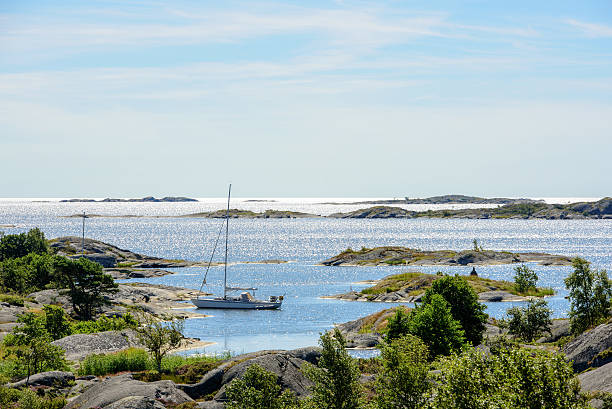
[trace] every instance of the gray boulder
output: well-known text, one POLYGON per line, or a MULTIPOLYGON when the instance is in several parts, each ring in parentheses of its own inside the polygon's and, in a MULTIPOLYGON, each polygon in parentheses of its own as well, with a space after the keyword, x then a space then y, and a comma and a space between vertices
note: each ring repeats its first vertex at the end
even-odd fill
POLYGON ((376 346, 382 342, 382 336, 378 334, 374 333, 352 333, 347 336, 347 341, 346 348, 372 348, 376 346))
POLYGON ((91 261, 101 264, 105 268, 111 268, 116 267, 117 263, 117 259, 113 255, 107 254, 86 254, 82 255, 73 256, 70 258, 77 259, 83 257, 91 261))
POLYGON ((605 365, 578 375, 581 385, 581 390, 584 392, 605 392, 612 393, 612 362, 605 365))
POLYGON ((76 334, 68 336, 52 342, 52 344, 60 347, 64 349, 68 360, 80 361, 86 358, 88 355, 120 351, 131 347, 140 346, 137 342, 135 332, 130 330, 124 330, 122 331, 111 331, 89 334, 76 334))
POLYGON ((165 409, 165 406, 158 401, 150 397, 138 396, 128 396, 117 401, 106 407, 108 409, 165 409))
POLYGON ((267 354, 238 364, 227 370, 223 376, 222 381, 223 386, 215 396, 215 400, 226 400, 225 390, 227 385, 236 378, 241 378, 249 367, 254 364, 257 364, 266 370, 277 375, 279 385, 284 389, 290 389, 298 396, 308 395, 313 384, 302 372, 301 368, 305 361, 285 353, 267 354))
MULTIPOLYGON (((27 384, 30 386, 38 386, 61 387, 67 386, 75 380, 74 374, 70 372, 56 371, 50 371, 31 375, 27 384)), ((6 385, 9 387, 16 388, 20 388, 27 385, 26 384, 27 377, 17 382, 8 384, 6 385)))
POLYGON ((518 296, 510 293, 506 291, 497 290, 495 291, 490 291, 482 292, 478 294, 478 298, 479 302, 492 302, 513 301, 523 301, 528 299, 526 297, 518 296))
POLYGON ((569 360, 573 361, 573 367, 575 372, 581 372, 590 367, 596 367, 604 365, 612 361, 612 354, 606 354, 603 352, 612 347, 612 323, 608 324, 602 324, 591 330, 581 334, 573 340, 567 343, 563 350, 569 360))
POLYGON ((112 409, 134 409, 138 408, 157 409, 165 406, 155 406, 154 401, 164 402, 176 404, 192 401, 192 399, 179 389, 176 386, 172 381, 160 381, 148 383, 134 380, 131 374, 126 374, 109 378, 104 381, 92 386, 79 396, 66 405, 65 409, 82 409, 89 408, 112 409))
POLYGON ((215 400, 225 397, 224 386, 233 380, 236 376, 241 377, 250 364, 256 363, 279 376, 279 384, 285 388, 289 388, 298 394, 304 394, 310 385, 308 381, 299 370, 304 363, 316 364, 321 355, 320 349, 315 347, 309 347, 288 351, 277 350, 271 351, 261 351, 237 356, 229 360, 215 369, 208 372, 198 383, 189 385, 176 385, 194 399, 198 399, 216 392, 215 400))
POLYGON ((571 334, 570 323, 569 319, 554 319, 551 324, 550 334, 546 334, 542 337, 535 342, 542 343, 548 343, 555 342, 562 338, 571 334))

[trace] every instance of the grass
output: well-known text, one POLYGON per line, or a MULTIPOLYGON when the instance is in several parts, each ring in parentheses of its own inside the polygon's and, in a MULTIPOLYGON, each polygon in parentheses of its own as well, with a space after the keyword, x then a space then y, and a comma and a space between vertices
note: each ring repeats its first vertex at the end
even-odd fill
POLYGON ((199 381, 204 374, 218 366, 227 356, 223 355, 211 357, 207 356, 193 356, 171 355, 165 356, 162 360, 161 374, 156 371, 155 363, 144 349, 136 348, 130 348, 125 350, 106 354, 96 354, 88 356, 82 363, 78 371, 79 375, 93 375, 100 376, 127 371, 134 372, 140 372, 135 378, 146 381, 153 381, 163 379, 168 379, 178 383, 193 383, 199 381))
POLYGON ((11 294, 0 294, 0 302, 4 302, 9 304, 10 305, 24 307, 26 299, 25 297, 19 295, 11 294))

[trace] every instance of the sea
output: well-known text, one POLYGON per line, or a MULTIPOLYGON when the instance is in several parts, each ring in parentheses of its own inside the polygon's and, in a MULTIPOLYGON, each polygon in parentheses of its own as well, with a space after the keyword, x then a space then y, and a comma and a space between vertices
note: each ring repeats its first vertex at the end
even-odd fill
MULTIPOLYGON (((584 257, 597 269, 612 270, 612 220, 478 220, 456 219, 344 219, 311 218, 307 219, 229 219, 228 286, 258 287, 257 296, 285 295, 281 310, 265 311, 196 310, 203 318, 186 320, 185 334, 214 344, 188 353, 218 354, 228 352, 235 354, 266 349, 292 349, 317 344, 320 334, 337 324, 352 320, 398 304, 340 301, 321 297, 365 288, 364 282, 407 271, 468 275, 472 267, 393 266, 375 267, 321 267, 320 262, 346 249, 394 245, 428 250, 445 249, 459 250, 472 248, 474 238, 485 249, 519 252, 531 251, 584 257), (285 259, 285 264, 243 263, 285 259)), ((20 233, 38 226, 48 238, 71 235, 81 236, 82 218, 65 217, 83 213, 110 216, 86 219, 85 235, 138 253, 166 258, 200 261, 209 259, 223 220, 216 219, 168 217, 222 209, 226 206, 226 198, 199 198, 198 202, 158 203, 111 202, 103 203, 66 203, 57 198, 0 198, 0 230, 7 234, 20 233)), ((355 210, 371 206, 355 203, 375 198, 232 198, 231 207, 256 211, 269 209, 298 211, 322 215, 355 210)), ((539 286, 553 287, 557 294, 546 299, 555 317, 567 317, 569 305, 563 279, 572 271, 571 267, 533 265, 539 277, 539 286)), ((126 280, 178 286, 195 289, 200 288, 205 268, 170 269, 174 274, 155 278, 126 280)), ((479 276, 496 279, 513 280, 514 265, 475 267, 479 276)), ((223 267, 210 267, 205 291, 218 294, 223 290, 223 267)), ((521 302, 486 303, 488 315, 503 319, 507 309, 521 302)), ((412 210, 485 207, 481 205, 395 205, 412 210)), ((600 198, 540 198, 549 203, 565 203, 596 200, 600 198)), ((217 249, 215 261, 222 261, 223 247, 217 249)), ((185 302, 185 309, 193 307, 185 302)))

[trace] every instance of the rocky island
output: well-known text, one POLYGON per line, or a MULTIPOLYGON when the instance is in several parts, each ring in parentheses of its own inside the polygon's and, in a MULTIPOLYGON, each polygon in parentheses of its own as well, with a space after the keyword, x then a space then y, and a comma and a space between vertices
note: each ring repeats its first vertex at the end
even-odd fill
MULTIPOLYGON (((374 286, 358 291, 353 291, 343 294, 321 297, 323 298, 338 299, 350 301, 391 302, 419 302, 424 292, 442 275, 429 274, 418 272, 409 272, 388 276, 375 282, 374 286)), ((541 297, 555 294, 553 290, 548 288, 538 288, 534 291, 522 294, 516 291, 513 283, 507 281, 495 280, 479 277, 475 275, 465 276, 468 283, 478 295, 480 302, 523 301, 533 297, 541 297)))
POLYGON ((75 202, 93 202, 97 203, 114 202, 155 202, 153 203, 162 202, 197 202, 198 200, 190 198, 184 197, 169 197, 157 198, 150 196, 146 196, 148 197, 140 198, 123 199, 115 198, 106 198, 101 200, 89 199, 70 199, 60 200, 60 202, 66 202, 70 203, 75 202))
POLYGON ((544 201, 521 198, 485 198, 473 196, 451 194, 449 195, 435 196, 427 198, 410 198, 406 197, 403 199, 380 200, 362 201, 358 202, 342 203, 331 202, 326 204, 340 204, 344 205, 349 204, 500 204, 523 203, 533 203, 542 202, 544 201))
POLYGON ((437 250, 429 251, 396 246, 386 246, 373 248, 363 248, 357 251, 348 249, 337 255, 321 262, 322 265, 331 266, 340 266, 345 265, 356 266, 414 265, 466 266, 471 265, 492 265, 534 262, 543 265, 571 265, 571 257, 541 253, 517 253, 505 251, 479 250, 466 250, 462 251, 444 250, 437 250))
MULTIPOLYGON (((313 214, 293 211, 275 210, 268 209, 263 212, 254 212, 249 210, 235 209, 229 209, 229 218, 261 218, 268 219, 291 218, 291 219, 298 218, 316 218, 321 216, 313 214)), ((184 215, 177 217, 194 218, 225 218, 226 216, 227 210, 215 210, 217 211, 206 212, 202 212, 184 215)))
POLYGON ((344 213, 335 213, 327 216, 333 218, 356 218, 360 219, 381 218, 451 218, 478 219, 612 219, 612 198, 607 197, 595 202, 578 202, 565 205, 561 204, 549 204, 537 202, 512 203, 494 208, 456 209, 432 210, 418 212, 390 206, 377 206, 344 213))

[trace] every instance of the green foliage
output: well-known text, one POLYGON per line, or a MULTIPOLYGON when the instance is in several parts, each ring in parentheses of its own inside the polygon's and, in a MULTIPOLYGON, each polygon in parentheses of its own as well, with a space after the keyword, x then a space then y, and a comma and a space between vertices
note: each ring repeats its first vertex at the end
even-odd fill
MULTIPOLYGON (((452 317, 460 323, 461 327, 465 333, 465 339, 470 342, 475 346, 481 343, 486 322, 487 316, 484 312, 485 306, 478 301, 478 295, 470 286, 465 278, 459 275, 451 276, 447 275, 434 281, 431 286, 425 293, 422 299, 423 304, 427 304, 431 302, 432 298, 436 293, 440 295, 449 303, 452 317)), ((430 349, 431 354, 437 355, 434 351, 430 349)))
POLYGON ((66 401, 64 397, 40 397, 37 393, 30 389, 16 389, 0 386, 0 408, 23 409, 61 409, 66 405, 66 401))
POLYGON ((612 290, 612 285, 605 270, 595 271, 591 270, 589 262, 581 258, 575 258, 573 261, 574 272, 565 279, 565 285, 569 291, 569 295, 571 306, 569 314, 571 321, 571 325, 573 333, 579 333, 598 323, 603 318, 608 316, 611 304, 612 290))
MULTIPOLYGON (((482 247, 483 246, 479 246, 478 241, 479 240, 475 239, 473 241, 473 251, 477 252, 481 252, 484 251, 482 247)), ((450 216, 450 212, 449 211, 447 215, 444 216, 450 216)))
POLYGON ((564 409, 586 409, 588 405, 580 393, 580 385, 572 370, 571 366, 562 355, 516 348, 507 350, 501 350, 499 354, 487 356, 484 352, 472 349, 459 356, 448 358, 444 361, 441 370, 440 381, 436 383, 432 399, 429 404, 430 409, 543 409, 547 408, 564 409))
POLYGON ((51 344, 51 338, 45 327, 44 315, 29 312, 22 314, 18 317, 18 323, 21 324, 14 328, 12 333, 8 334, 2 341, 9 351, 11 356, 17 358, 11 368, 10 377, 28 377, 35 373, 52 370, 62 370, 67 369, 67 365, 64 355, 64 351, 60 348, 51 344))
POLYGON ((54 280, 53 273, 53 256, 46 254, 41 254, 31 253, 27 255, 19 258, 11 258, 0 262, 0 288, 5 292, 14 292, 20 294, 25 294, 42 289, 54 280))
POLYGON ((427 360, 428 354, 427 348, 419 338, 409 335, 381 345, 381 351, 382 369, 377 377, 376 386, 376 404, 379 409, 415 409, 423 407, 427 399, 426 394, 431 386, 427 378, 429 369, 427 360))
POLYGON ((99 307, 107 302, 103 295, 116 291, 117 287, 113 279, 110 275, 103 273, 101 265, 82 257, 77 260, 73 260, 63 257, 56 257, 55 262, 55 268, 60 278, 63 285, 68 288, 68 293, 71 299, 72 305, 75 312, 81 319, 88 320, 92 318, 99 307))
POLYGON ((404 308, 397 308, 394 315, 387 320, 386 335, 387 339, 390 340, 396 339, 408 334, 409 328, 408 324, 410 319, 404 308))
POLYGON ((23 257, 31 253, 41 254, 48 253, 48 246, 43 233, 38 228, 34 228, 25 233, 0 236, 0 261, 10 259, 23 257))
POLYGON ((84 321, 77 321, 70 324, 70 331, 72 334, 85 333, 83 334, 110 331, 119 331, 128 328, 136 328, 138 325, 138 321, 130 314, 128 313, 120 317, 107 317, 103 315, 94 320, 84 321))
POLYGON ((147 353, 144 349, 134 348, 130 348, 125 350, 107 354, 96 354, 87 356, 80 366, 79 371, 79 375, 93 375, 100 376, 125 371, 140 371, 148 369, 148 364, 149 358, 147 353))
POLYGON ((19 306, 23 307, 25 304, 25 299, 23 296, 12 294, 0 294, 0 302, 4 302, 9 304, 10 305, 19 306))
POLYGON ((267 371, 257 364, 253 364, 247 368, 242 378, 234 379, 226 389, 228 400, 226 407, 229 409, 274 409, 297 408, 298 404, 295 394, 288 390, 281 393, 281 387, 277 382, 277 377, 274 373, 267 371))
POLYGON ((62 307, 51 305, 46 305, 43 307, 44 313, 44 325, 46 330, 52 339, 55 340, 62 338, 71 334, 71 330, 70 323, 62 307))
POLYGON ((526 266, 527 265, 521 264, 523 265, 515 267, 515 274, 514 278, 515 286, 516 291, 520 293, 527 293, 531 290, 537 290, 536 284, 537 286, 538 277, 535 271, 526 266))
POLYGON ((335 328, 333 333, 326 333, 321 336, 319 343, 322 348, 322 354, 317 366, 307 365, 303 370, 305 374, 314 384, 309 402, 313 408, 324 409, 355 409, 360 407, 360 401, 361 387, 359 383, 360 374, 355 360, 349 355, 345 348, 346 342, 339 330, 335 328))
POLYGON ((449 303, 439 294, 432 294, 429 298, 427 303, 424 303, 412 311, 409 317, 408 326, 408 333, 419 337, 427 346, 433 359, 439 355, 449 355, 450 353, 460 351, 463 347, 465 343, 465 337, 464 332, 459 321, 455 320, 452 315, 449 303))
POLYGON ((139 318, 142 325, 136 328, 139 340, 151 354, 156 364, 157 371, 161 372, 162 358, 172 350, 178 348, 181 344, 183 340, 183 336, 184 320, 177 320, 167 323, 163 323, 149 315, 144 315, 139 318))
POLYGON ((525 307, 520 307, 516 306, 508 309, 506 313, 508 317, 506 323, 509 333, 528 342, 530 342, 545 332, 550 332, 550 328, 552 324, 551 316, 552 312, 548 307, 547 301, 542 300, 536 300, 530 299, 525 307))

